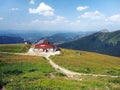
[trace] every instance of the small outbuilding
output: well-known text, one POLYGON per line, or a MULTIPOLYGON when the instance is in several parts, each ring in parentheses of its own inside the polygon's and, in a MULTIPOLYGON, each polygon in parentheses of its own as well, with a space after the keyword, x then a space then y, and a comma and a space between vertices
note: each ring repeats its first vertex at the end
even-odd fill
POLYGON ((38 51, 49 52, 61 51, 60 50, 57 46, 52 44, 49 42, 47 41, 49 40, 41 40, 35 44, 34 49, 34 50, 38 51))

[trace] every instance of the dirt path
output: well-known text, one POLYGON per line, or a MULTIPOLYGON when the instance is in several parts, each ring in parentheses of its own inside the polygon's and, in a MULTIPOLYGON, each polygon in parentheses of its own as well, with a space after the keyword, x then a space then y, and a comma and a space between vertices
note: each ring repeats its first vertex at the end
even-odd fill
POLYGON ((107 77, 105 76, 110 77, 115 77, 113 78, 118 77, 120 77, 120 76, 116 76, 108 75, 94 74, 87 74, 74 72, 66 69, 54 63, 49 57, 50 56, 45 56, 45 57, 54 68, 64 74, 71 78, 78 79, 82 80, 80 78, 80 76, 84 75, 82 76, 92 76, 99 77, 97 76, 103 77, 107 77))
MULTIPOLYGON (((11 54, 21 55, 25 55, 38 56, 42 56, 46 58, 46 60, 48 60, 52 67, 56 69, 54 70, 56 70, 64 74, 68 77, 72 79, 78 80, 82 80, 81 77, 82 76, 90 76, 99 77, 97 76, 104 77, 114 77, 112 78, 120 77, 120 76, 104 75, 98 74, 87 74, 75 72, 68 70, 58 65, 52 61, 49 57, 52 55, 60 54, 60 52, 51 53, 47 53, 41 52, 43 53, 37 52, 31 52, 33 53, 28 52, 28 53, 9 53, 11 54)), ((2 52, 4 53, 8 53, 10 52, 2 52)))
POLYGON ((61 67, 62 66, 60 66, 56 64, 47 56, 44 57, 49 61, 49 63, 53 66, 51 67, 55 68, 55 70, 64 74, 68 77, 72 79, 78 80, 82 80, 80 76, 82 75, 78 75, 78 73, 73 72, 61 67))

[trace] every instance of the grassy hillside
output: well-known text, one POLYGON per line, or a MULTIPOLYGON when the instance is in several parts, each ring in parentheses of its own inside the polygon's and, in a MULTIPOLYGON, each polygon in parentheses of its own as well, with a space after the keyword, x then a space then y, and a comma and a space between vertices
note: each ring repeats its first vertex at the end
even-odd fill
POLYGON ((29 49, 31 45, 19 44, 0 44, 0 52, 15 52, 13 53, 22 52, 27 52, 29 49))
POLYGON ((120 81, 120 78, 116 78, 104 77, 106 78, 101 77, 83 76, 81 76, 82 80, 83 81, 71 80, 67 78, 62 74, 55 71, 45 59, 41 57, 31 56, 21 56, 9 54, 1 54, 0 52, 0 86, 4 87, 7 90, 93 90, 97 89, 98 90, 105 90, 109 88, 112 90, 118 90, 120 89, 119 85, 120 81))
POLYGON ((98 32, 88 36, 86 36, 77 40, 71 42, 65 43, 60 45, 60 47, 72 49, 81 50, 100 53, 116 56, 119 56, 120 58, 120 30, 112 32, 98 32))
POLYGON ((4 87, 8 90, 20 90, 29 87, 27 86, 24 86, 25 83, 27 83, 27 85, 29 85, 29 83, 34 83, 34 81, 40 79, 44 79, 44 78, 49 76, 50 73, 54 72, 54 69, 50 66, 48 62, 44 60, 45 59, 41 57, 27 56, 19 56, 8 54, 0 54, 0 76, 1 74, 0 78, 3 80, 0 80, 3 85, 7 85, 4 87))
POLYGON ((70 70, 71 70, 82 73, 88 73, 99 74, 114 75, 120 75, 120 58, 110 56, 94 53, 82 51, 78 51, 72 50, 62 49, 62 54, 51 58, 53 59, 55 63, 59 64, 59 65, 64 67, 70 70))
MULTIPOLYGON (((6 90, 96 90, 104 90, 108 89, 113 90, 119 90, 120 88, 119 83, 120 85, 120 78, 102 77, 85 76, 81 76, 82 81, 73 80, 68 78, 63 74, 55 71, 48 62, 48 61, 43 58, 44 57, 30 56, 25 56, 10 54, 0 53, 0 90, 2 87, 6 90)), ((76 59, 75 55, 77 55, 78 60, 80 55, 81 56, 78 51, 67 50, 63 49, 61 55, 53 57, 54 61, 59 64, 61 60, 64 64, 63 66, 68 65, 66 66, 73 68, 72 71, 73 70, 78 67, 76 67, 74 69, 73 67, 74 65, 71 67, 70 65, 75 62, 73 61, 72 61, 71 57, 74 58, 75 61, 76 59), (67 63, 67 62, 65 63, 65 58, 67 58, 66 60, 68 60, 71 62, 67 63)), ((0 50, 4 52, 4 51, 9 52, 24 52, 18 50, 23 50, 24 45, 23 44, 17 45, 13 44, 15 45, 0 45, 2 47, 0 50), (13 49, 10 48, 12 47, 13 49), (22 48, 19 48, 20 47, 22 48)), ((118 69, 118 67, 119 61, 117 65, 116 62, 112 61, 111 62, 115 68, 115 64, 117 69, 118 69)), ((114 59, 111 60, 116 60, 120 58, 110 57, 114 59)), ((83 55, 85 54, 86 56, 85 51, 84 53, 80 53, 83 55)), ((117 75, 116 72, 117 72, 116 69, 114 74, 117 75)), ((76 66, 78 66, 77 63, 76 63, 76 66)), ((89 64, 87 65, 91 68, 89 65, 89 64)), ((100 73, 102 72, 100 71, 99 71, 100 73)), ((84 58, 86 57, 85 55, 84 58)), ((83 68, 84 70, 84 65, 83 68)), ((98 66, 97 69, 98 71, 98 66)), ((108 57, 107 59, 109 59, 108 57)), ((113 69, 114 71, 114 68, 113 69)))
POLYGON ((110 32, 100 33, 99 32, 98 37, 101 41, 105 41, 106 43, 110 43, 114 45, 116 45, 119 40, 120 42, 120 30, 114 32, 110 32))

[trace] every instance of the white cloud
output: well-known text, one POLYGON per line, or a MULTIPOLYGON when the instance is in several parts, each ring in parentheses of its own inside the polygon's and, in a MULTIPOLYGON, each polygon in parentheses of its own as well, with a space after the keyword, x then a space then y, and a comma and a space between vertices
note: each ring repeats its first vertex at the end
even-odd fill
POLYGON ((47 5, 43 2, 41 3, 40 4, 36 9, 30 8, 29 9, 29 13, 34 14, 38 14, 46 16, 54 16, 54 9, 48 5, 47 5))
POLYGON ((60 16, 56 16, 56 19, 54 21, 55 23, 60 22, 68 22, 65 17, 60 16))
POLYGON ((12 11, 18 11, 20 9, 18 8, 12 8, 8 10, 12 11))
POLYGON ((0 21, 4 20, 4 18, 0 17, 0 21))
POLYGON ((48 19, 44 20, 37 19, 32 21, 29 23, 27 24, 29 25, 25 25, 23 26, 28 26, 35 29, 51 30, 66 30, 64 29, 69 30, 67 29, 72 30, 74 30, 79 27, 80 27, 81 22, 79 21, 81 20, 77 20, 71 21, 66 18, 62 16, 56 16, 51 19, 50 17, 48 21, 48 19))
POLYGON ((30 0, 30 4, 34 5, 35 3, 35 1, 34 0, 30 0))
POLYGON ((116 15, 111 16, 107 18, 107 21, 114 22, 120 22, 120 14, 116 14, 116 15))
POLYGON ((32 21, 32 23, 35 23, 40 24, 38 23, 45 24, 54 24, 63 23, 67 23, 69 21, 65 19, 67 18, 60 16, 56 16, 56 18, 52 20, 41 20, 37 19, 32 21))
POLYGON ((76 8, 78 11, 82 11, 89 8, 88 6, 79 6, 76 8))
POLYGON ((96 11, 94 12, 86 12, 78 17, 81 18, 87 18, 96 19, 100 19, 104 17, 104 14, 100 13, 102 12, 96 11))

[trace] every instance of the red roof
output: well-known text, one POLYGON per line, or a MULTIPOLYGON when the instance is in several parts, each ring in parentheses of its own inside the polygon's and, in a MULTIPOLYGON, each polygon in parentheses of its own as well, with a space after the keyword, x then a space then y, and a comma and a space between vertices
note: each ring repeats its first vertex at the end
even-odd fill
POLYGON ((37 44, 36 43, 35 48, 40 48, 44 49, 49 48, 55 48, 57 46, 50 44, 37 44))
POLYGON ((36 43, 34 48, 37 49, 43 49, 44 50, 49 49, 53 48, 51 49, 61 50, 55 45, 51 44, 46 40, 41 40, 37 43, 36 43))

